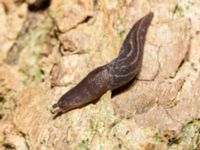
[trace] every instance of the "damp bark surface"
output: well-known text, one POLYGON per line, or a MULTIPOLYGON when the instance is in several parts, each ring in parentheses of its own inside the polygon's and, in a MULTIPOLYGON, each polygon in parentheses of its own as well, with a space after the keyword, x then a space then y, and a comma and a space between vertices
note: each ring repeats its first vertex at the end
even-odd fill
POLYGON ((130 0, 126 1, 106 0, 95 1, 91 0, 51 0, 46 4, 39 7, 40 1, 10 0, 0 0, 0 122, 0 149, 33 150, 37 149, 60 150, 85 150, 91 149, 130 150, 134 149, 141 150, 165 150, 199 149, 200 111, 200 30, 200 2, 196 0, 149 0, 130 0), (61 115, 55 115, 52 107, 62 95, 74 87, 91 71, 110 62, 119 55, 122 43, 133 25, 149 12, 153 12, 154 16, 146 36, 140 73, 136 77, 132 82, 114 92, 108 91, 96 101, 70 111, 61 115))

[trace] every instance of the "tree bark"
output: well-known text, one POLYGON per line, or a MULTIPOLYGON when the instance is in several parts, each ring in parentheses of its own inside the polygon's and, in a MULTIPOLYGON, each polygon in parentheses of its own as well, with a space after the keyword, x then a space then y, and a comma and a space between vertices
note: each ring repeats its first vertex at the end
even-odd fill
POLYGON ((29 12, 26 3, 18 5, 11 0, 0 0, 0 7, 0 95, 0 149, 34 150, 38 149, 59 150, 84 150, 88 149, 95 150, 116 150, 120 149, 127 150, 139 149, 143 150, 172 149, 199 149, 200 112, 200 36, 199 32, 200 20, 200 2, 196 0, 168 1, 153 0, 149 1, 133 0, 126 1, 104 0, 95 1, 91 0, 68 1, 60 0, 52 0, 50 5, 46 10, 29 12), (148 31, 145 44, 142 66, 140 73, 129 87, 112 96, 111 91, 107 92, 96 102, 57 116, 53 113, 52 106, 64 93, 73 87, 92 70, 111 61, 118 55, 120 47, 127 33, 134 23, 150 11, 154 11, 154 18, 148 31))

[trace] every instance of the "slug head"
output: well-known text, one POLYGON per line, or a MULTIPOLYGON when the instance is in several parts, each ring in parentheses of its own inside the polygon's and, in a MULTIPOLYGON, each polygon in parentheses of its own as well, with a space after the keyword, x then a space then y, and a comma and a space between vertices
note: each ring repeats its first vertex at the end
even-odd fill
POLYGON ((75 108, 77 108, 80 104, 78 103, 82 100, 80 99, 81 97, 81 93, 77 91, 78 89, 74 87, 75 88, 73 88, 66 93, 59 99, 57 103, 52 106, 54 110, 55 109, 59 109, 57 110, 63 113, 75 108))
POLYGON ((75 108, 77 108, 85 105, 96 100, 97 99, 106 92, 109 88, 110 76, 108 71, 107 66, 100 66, 92 71, 77 85, 63 95, 56 104, 53 105, 53 108, 59 108, 60 111, 64 113, 75 108))

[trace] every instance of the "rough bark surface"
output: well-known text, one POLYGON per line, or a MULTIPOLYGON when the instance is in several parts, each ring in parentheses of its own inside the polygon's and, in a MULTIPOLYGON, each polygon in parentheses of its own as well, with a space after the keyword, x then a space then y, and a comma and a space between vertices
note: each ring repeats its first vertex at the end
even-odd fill
POLYGON ((174 150, 196 150, 200 149, 200 97, 200 0, 98 0, 52 0, 51 4, 47 10, 36 12, 28 12, 26 3, 17 3, 12 0, 0 0, 0 119, 0 149, 5 150, 13 149, 20 150, 89 150, 163 150, 167 149, 174 150), (134 82, 129 88, 113 97, 110 90, 94 104, 90 104, 81 108, 73 110, 57 117, 52 113, 52 106, 59 98, 63 94, 75 85, 92 70, 96 67, 109 62, 117 56, 122 42, 132 25, 140 18, 150 12, 154 12, 154 18, 147 34, 141 71, 134 82))

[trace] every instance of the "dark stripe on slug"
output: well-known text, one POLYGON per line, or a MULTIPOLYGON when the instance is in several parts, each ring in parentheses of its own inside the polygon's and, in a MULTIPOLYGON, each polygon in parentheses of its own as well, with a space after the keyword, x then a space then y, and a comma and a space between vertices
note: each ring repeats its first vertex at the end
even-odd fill
POLYGON ((146 16, 142 18, 138 21, 136 23, 132 28, 128 34, 121 48, 121 50, 119 56, 110 63, 109 66, 112 73, 114 75, 112 81, 111 90, 114 90, 127 83, 135 77, 138 73, 140 69, 142 60, 143 51, 146 33, 149 26, 153 17, 153 13, 151 12, 146 16))
POLYGON ((118 57, 109 63, 103 66, 99 67, 95 69, 91 72, 77 85, 66 93, 59 99, 58 103, 52 107, 59 107, 60 111, 65 112, 70 110, 84 105, 93 101, 97 99, 107 91, 110 90, 114 90, 126 84, 134 78, 138 73, 140 69, 141 65, 144 45, 146 33, 149 26, 153 17, 153 13, 151 11, 149 14, 137 21, 128 34, 122 45, 121 50, 118 57))

